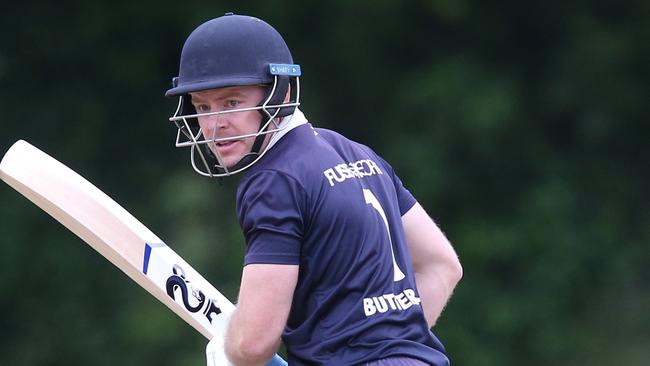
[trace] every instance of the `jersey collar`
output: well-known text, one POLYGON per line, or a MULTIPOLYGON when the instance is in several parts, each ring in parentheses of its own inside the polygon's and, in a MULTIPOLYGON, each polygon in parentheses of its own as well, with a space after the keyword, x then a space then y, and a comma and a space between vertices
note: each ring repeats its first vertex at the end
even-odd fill
POLYGON ((269 143, 268 149, 272 148, 280 139, 290 131, 295 128, 308 122, 303 112, 296 108, 295 112, 291 115, 283 118, 279 126, 280 130, 273 135, 269 143))

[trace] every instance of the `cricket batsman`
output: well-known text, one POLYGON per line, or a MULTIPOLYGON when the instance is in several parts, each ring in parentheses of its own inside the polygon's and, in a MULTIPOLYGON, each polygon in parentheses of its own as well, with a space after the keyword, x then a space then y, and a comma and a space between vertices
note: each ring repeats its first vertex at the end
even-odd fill
MULTIPOLYGON (((454 250, 442 232, 403 184, 391 166, 372 150, 333 131, 317 127, 310 123, 300 108, 300 78, 302 71, 282 37, 272 26, 258 18, 229 13, 200 25, 188 36, 181 53, 179 73, 166 95, 180 100, 172 120, 178 128, 176 146, 189 148, 192 168, 202 176, 219 178, 241 173, 236 196, 236 210, 246 244, 240 292, 224 340, 216 338, 208 344, 208 350, 223 347, 229 362, 236 366, 265 365, 284 342, 289 365, 442 366, 450 363, 443 345, 431 331, 462 275, 462 268, 454 250)), ((345 106, 337 106, 330 111, 341 111, 345 106)), ((357 123, 373 124, 371 119, 357 123)))

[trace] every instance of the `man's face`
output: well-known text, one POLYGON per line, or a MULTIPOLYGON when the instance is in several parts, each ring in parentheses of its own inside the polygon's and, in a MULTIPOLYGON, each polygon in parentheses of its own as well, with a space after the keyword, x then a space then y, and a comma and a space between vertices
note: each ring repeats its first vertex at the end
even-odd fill
MULTIPOLYGON (((259 86, 239 86, 214 89, 194 93, 190 93, 192 102, 197 112, 202 113, 217 112, 257 106, 264 96, 266 89, 259 86)), ((258 110, 230 113, 198 117, 198 121, 205 139, 207 140, 227 138, 242 135, 253 134, 259 131, 261 117, 258 110)), ((210 149, 221 158, 225 167, 232 167, 246 154, 250 152, 256 136, 243 139, 212 143, 207 143, 210 149)))

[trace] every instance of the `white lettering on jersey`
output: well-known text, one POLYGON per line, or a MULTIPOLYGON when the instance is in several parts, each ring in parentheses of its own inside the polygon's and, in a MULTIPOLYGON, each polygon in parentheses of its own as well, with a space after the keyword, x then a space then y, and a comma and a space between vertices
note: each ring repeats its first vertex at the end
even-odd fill
POLYGON ((377 164, 373 160, 367 159, 357 161, 346 164, 339 164, 324 171, 324 175, 328 180, 331 187, 338 183, 344 182, 346 179, 355 178, 362 178, 379 174, 383 174, 383 173, 377 164))
POLYGON ((363 306, 366 317, 368 317, 378 313, 384 313, 390 310, 393 311, 403 311, 408 309, 412 306, 420 305, 421 299, 415 295, 415 291, 412 289, 407 289, 402 292, 397 294, 390 293, 380 296, 368 297, 363 299, 363 306))

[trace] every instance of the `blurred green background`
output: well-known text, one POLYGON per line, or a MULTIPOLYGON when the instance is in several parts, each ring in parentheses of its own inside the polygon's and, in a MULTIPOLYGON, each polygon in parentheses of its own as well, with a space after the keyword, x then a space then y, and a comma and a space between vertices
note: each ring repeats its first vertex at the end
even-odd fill
MULTIPOLYGON (((192 173, 187 151, 173 149, 175 130, 167 120, 177 103, 162 97, 177 69, 181 44, 195 25, 229 11, 257 16, 270 22, 284 35, 303 71, 302 108, 314 125, 331 128, 371 146, 391 162, 408 187, 442 227, 458 251, 466 273, 435 331, 446 345, 454 366, 541 365, 648 365, 650 361, 650 126, 650 1, 517 1, 487 2, 464 0, 422 1, 375 0, 206 2, 196 1, 10 1, 0 14, 0 149, 3 153, 19 137, 34 143, 88 178, 141 220, 233 300, 237 292, 244 245, 233 210, 237 177, 219 184, 192 173)), ((205 340, 88 246, 4 183, 0 188, 0 365, 202 365, 205 340)))

